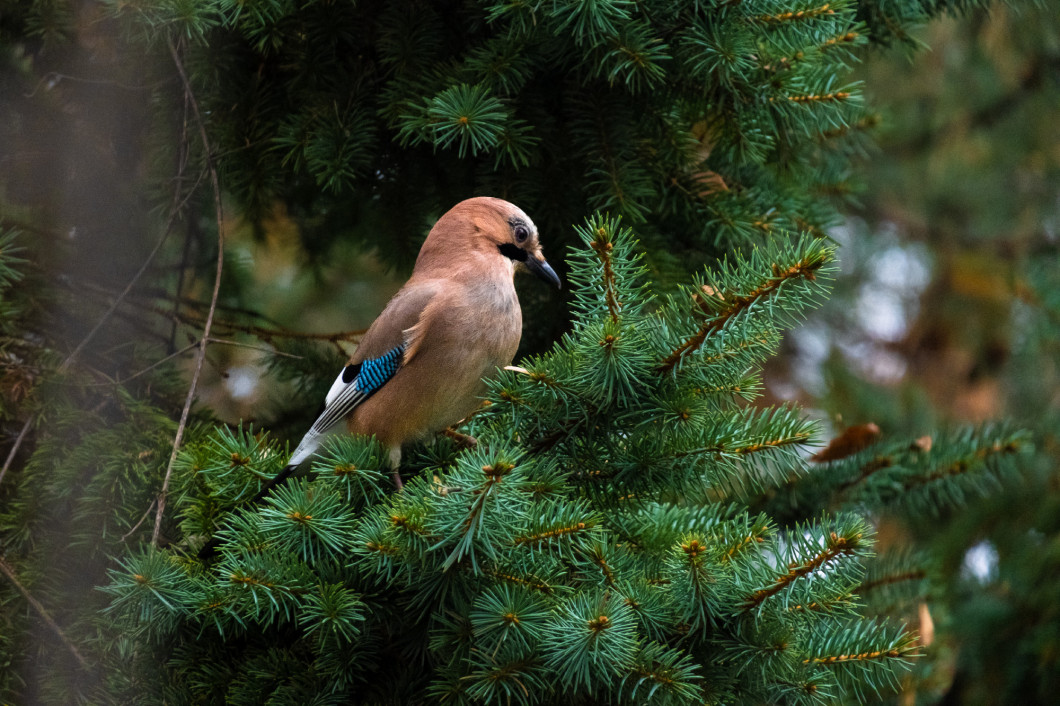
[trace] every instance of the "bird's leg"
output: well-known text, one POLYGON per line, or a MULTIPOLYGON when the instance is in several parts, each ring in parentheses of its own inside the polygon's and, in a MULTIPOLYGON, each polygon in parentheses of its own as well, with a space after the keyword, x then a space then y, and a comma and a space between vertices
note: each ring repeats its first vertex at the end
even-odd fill
POLYGON ((399 471, 401 456, 401 445, 396 445, 390 448, 389 459, 394 483, 398 491, 403 490, 403 483, 401 479, 399 471))
POLYGON ((441 433, 453 440, 464 449, 471 449, 476 447, 478 442, 474 437, 457 432, 452 427, 448 427, 441 433))

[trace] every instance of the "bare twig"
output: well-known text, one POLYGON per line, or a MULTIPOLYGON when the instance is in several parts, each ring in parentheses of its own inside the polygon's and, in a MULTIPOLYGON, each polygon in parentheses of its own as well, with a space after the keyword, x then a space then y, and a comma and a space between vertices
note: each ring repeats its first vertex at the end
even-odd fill
MULTIPOLYGON (((83 387, 104 387, 124 384, 133 379, 145 374, 171 360, 199 347, 202 343, 201 339, 193 342, 138 371, 120 379, 113 379, 101 373, 97 376, 104 378, 104 382, 90 383, 83 383, 83 387)), ((210 343, 245 348, 272 355, 294 359, 300 359, 304 356, 275 350, 267 347, 219 338, 210 337, 206 343, 210 343)))
POLYGON ((64 80, 79 83, 94 85, 110 86, 131 91, 143 91, 155 88, 164 84, 165 80, 147 85, 136 85, 126 84, 118 81, 83 78, 52 71, 44 75, 37 84, 31 93, 23 93, 24 97, 31 98, 37 94, 43 86, 48 85, 45 90, 49 90, 64 80))
POLYGON ((125 384, 129 381, 149 372, 154 369, 172 359, 180 356, 196 348, 201 344, 199 340, 189 344, 183 348, 172 353, 144 368, 121 379, 113 379, 108 376, 100 374, 105 378, 105 382, 89 383, 84 386, 88 387, 102 387, 125 384))
POLYGON ((27 434, 32 426, 34 419, 31 415, 26 421, 15 440, 0 471, 0 484, 2 484, 4 477, 27 434))
POLYGON ((171 454, 159 493, 151 544, 157 546, 165 508, 169 483, 181 443, 205 358, 206 343, 209 339, 218 300, 224 260, 224 227, 219 180, 201 113, 175 44, 170 38, 167 41, 172 58, 183 83, 187 99, 191 106, 198 128, 207 165, 212 183, 218 234, 218 250, 215 280, 211 298, 211 302, 203 329, 202 339, 203 343, 199 349, 192 378, 175 437, 171 454))
POLYGON ((244 348, 272 355, 295 359, 301 359, 304 357, 294 354, 278 351, 272 348, 236 341, 211 337, 207 342, 244 348))
POLYGON ((154 507, 157 500, 152 500, 152 501, 147 508, 137 523, 126 533, 119 539, 122 543, 137 530, 147 518, 154 507))
POLYGON ((66 635, 40 602, 35 599, 24 585, 20 582, 11 566, 0 557, 0 570, 19 591, 30 605, 54 632, 84 669, 89 669, 90 665, 74 644, 66 635))
MULTIPOLYGON (((272 328, 250 325, 239 324, 231 321, 219 321, 217 325, 223 327, 230 333, 246 333, 269 343, 276 339, 326 341, 337 345, 342 342, 357 343, 367 330, 361 329, 328 333, 308 333, 295 331, 279 326, 272 328)), ((179 322, 188 325, 197 325, 202 323, 202 319, 186 313, 181 313, 176 317, 179 322)), ((345 355, 349 354, 340 347, 338 349, 345 355)), ((163 312, 150 306, 149 310, 163 312)))
MULTIPOLYGON (((179 266, 175 291, 174 314, 179 310, 179 300, 182 294, 182 290, 190 256, 191 246, 191 230, 189 227, 185 232, 182 254, 179 266)), ((189 157, 190 146, 187 140, 183 140, 179 156, 179 163, 178 172, 182 172, 189 157)), ((170 336, 170 350, 175 349, 178 324, 173 320, 170 336)), ((186 93, 183 105, 183 116, 182 125, 185 132, 188 121, 188 99, 186 93)))
MULTIPOLYGON (((269 323, 271 327, 248 324, 242 324, 229 320, 219 320, 215 322, 215 327, 222 327, 228 334, 245 333, 270 343, 275 339, 310 340, 339 344, 344 343, 357 343, 368 329, 359 329, 326 333, 308 333, 289 329, 274 321, 269 317, 253 310, 217 303, 216 311, 256 318, 269 323)), ((146 312, 156 314, 179 324, 201 328, 205 319, 192 313, 181 311, 179 306, 171 310, 130 296, 124 303, 146 312)), ((109 297, 109 290, 90 282, 71 282, 78 287, 78 291, 90 296, 104 295, 109 297)), ((182 297, 177 302, 191 309, 209 309, 210 303, 182 297)), ((152 298, 173 301, 172 297, 149 291, 142 291, 137 294, 144 294, 152 298)), ((340 347, 343 356, 349 353, 340 347)))

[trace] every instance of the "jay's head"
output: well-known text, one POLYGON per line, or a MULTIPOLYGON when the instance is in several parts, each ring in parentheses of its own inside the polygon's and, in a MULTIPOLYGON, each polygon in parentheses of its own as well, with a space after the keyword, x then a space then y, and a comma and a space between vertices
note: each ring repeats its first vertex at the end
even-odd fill
POLYGON ((527 215, 515 205, 501 199, 489 197, 476 197, 460 202, 439 219, 423 244, 417 263, 417 269, 425 259, 428 263, 440 257, 454 259, 465 253, 478 253, 501 265, 515 269, 524 268, 557 287, 561 287, 560 279, 545 259, 540 242, 537 228, 527 215))

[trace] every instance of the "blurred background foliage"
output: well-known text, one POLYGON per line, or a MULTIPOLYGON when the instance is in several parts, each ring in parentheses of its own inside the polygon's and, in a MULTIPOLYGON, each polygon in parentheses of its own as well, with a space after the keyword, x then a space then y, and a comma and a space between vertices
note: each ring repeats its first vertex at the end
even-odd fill
MULTIPOLYGON (((1031 430, 1039 453, 1022 481, 941 517, 907 515, 886 520, 880 542, 927 546, 932 578, 922 628, 934 624, 936 661, 903 703, 1052 703, 1060 689, 1060 369, 1060 16, 1052 2, 972 8, 907 33, 887 17, 863 10, 860 18, 892 45, 863 50, 853 78, 864 80, 866 103, 883 112, 862 118, 877 142, 860 141, 859 186, 837 180, 836 211, 819 224, 841 244, 842 275, 833 298, 785 341, 785 355, 767 371, 767 397, 800 400, 841 432, 851 425, 876 423, 885 438, 915 438, 954 423, 1005 420, 1031 430)), ((137 4, 0 1, 0 225, 29 251, 25 279, 4 302, 4 320, 27 334, 5 339, 2 394, 4 452, 23 429, 19 407, 35 409, 71 393, 58 381, 38 389, 40 371, 59 367, 149 255, 171 205, 174 172, 187 192, 202 177, 179 147, 158 137, 196 129, 164 49, 149 57, 123 41, 113 11, 137 4)), ((305 369, 333 363, 403 280, 429 215, 466 192, 475 178, 444 160, 432 162, 434 183, 453 183, 450 191, 431 189, 417 209, 395 200, 373 213, 356 212, 333 197, 336 185, 323 178, 335 144, 321 144, 306 158, 322 160, 316 176, 283 186, 306 198, 277 205, 269 171, 231 169, 226 185, 243 207, 227 204, 228 257, 221 297, 222 320, 241 322, 216 333, 237 342, 267 328, 284 350, 306 354, 297 333, 320 334, 334 344, 332 359, 308 358, 305 369), (378 240, 352 244, 329 237, 343 221, 376 222, 378 240)), ((151 275, 129 302, 83 353, 84 365, 106 378, 122 380, 143 368, 143 346, 185 349, 206 312, 181 302, 207 300, 216 244, 211 204, 194 202, 186 221, 187 237, 151 275), (162 316, 166 326, 150 325, 155 341, 143 341, 143 320, 162 316)), ((261 384, 263 354, 242 345, 212 346, 202 387, 202 404, 224 421, 269 416, 276 429, 293 434, 305 421, 289 408, 314 409, 318 392, 288 379, 286 388, 261 384)), ((670 249, 661 242, 666 223, 642 225, 656 274, 677 278, 719 250, 714 241, 693 237, 670 249)), ((532 213, 555 259, 587 200, 583 194, 554 193, 530 198, 563 206, 532 213)), ((96 410, 109 441, 133 454, 168 454, 165 438, 142 439, 116 422, 129 416, 133 400, 118 400, 96 410)), ((177 365, 153 377, 149 398, 176 418, 184 388, 177 365)), ((526 347, 539 350, 563 328, 559 301, 546 302, 526 347)), ((224 135, 224 154, 262 157, 254 134, 224 135)), ((44 507, 15 507, 0 486, 6 522, 38 512, 37 522, 56 522, 44 507)), ((72 635, 93 632, 72 605, 53 610, 72 635)), ((97 576, 108 559, 86 551, 77 570, 97 576)), ((79 479, 56 477, 44 497, 62 498, 79 479)), ((220 94, 233 89, 224 82, 249 75, 216 69, 220 94)), ((406 177, 431 149, 412 146, 406 177)), ((18 633, 13 626, 1 626, 0 643, 18 633)), ((21 666, 26 683, 41 665, 21 666)), ((45 646, 55 639, 44 629, 35 637, 45 646)), ((252 115, 240 116, 232 125, 253 126, 252 115)), ((353 164, 361 144, 345 144, 353 164)), ((5 585, 4 603, 20 599, 5 585)), ((178 14, 183 4, 162 4, 178 14)))
POLYGON ((785 341, 788 354, 773 371, 773 392, 814 405, 840 429, 849 424, 876 423, 886 435, 913 437, 956 422, 986 423, 1004 418, 1033 431, 1040 453, 1023 481, 940 518, 911 515, 880 530, 884 542, 925 544, 939 580, 929 599, 939 641, 934 683, 941 692, 920 694, 916 701, 978 704, 1051 703, 1060 687, 1060 616, 1055 599, 1060 583, 1060 135, 1054 123, 1060 109, 1060 15, 1045 3, 1035 7, 1002 6, 932 23, 914 35, 925 45, 913 51, 872 52, 855 72, 866 81, 867 102, 884 107, 878 146, 864 164, 865 188, 843 225, 831 232, 841 243, 843 275, 831 300, 785 341))

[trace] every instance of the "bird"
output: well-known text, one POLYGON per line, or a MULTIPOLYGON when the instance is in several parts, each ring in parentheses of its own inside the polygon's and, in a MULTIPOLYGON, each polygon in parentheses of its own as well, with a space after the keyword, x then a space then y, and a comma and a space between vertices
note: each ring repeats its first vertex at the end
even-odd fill
POLYGON ((398 470, 404 444, 424 440, 458 423, 479 406, 486 391, 485 379, 512 362, 522 335, 522 312, 514 285, 514 273, 525 269, 561 290, 561 280, 544 257, 537 227, 521 209, 504 199, 477 196, 457 203, 436 222, 421 246, 411 276, 372 323, 327 393, 323 410, 301 440, 284 469, 262 487, 255 499, 260 499, 316 453, 327 436, 343 432, 374 437, 388 449, 394 483, 400 491, 402 484, 398 470))

